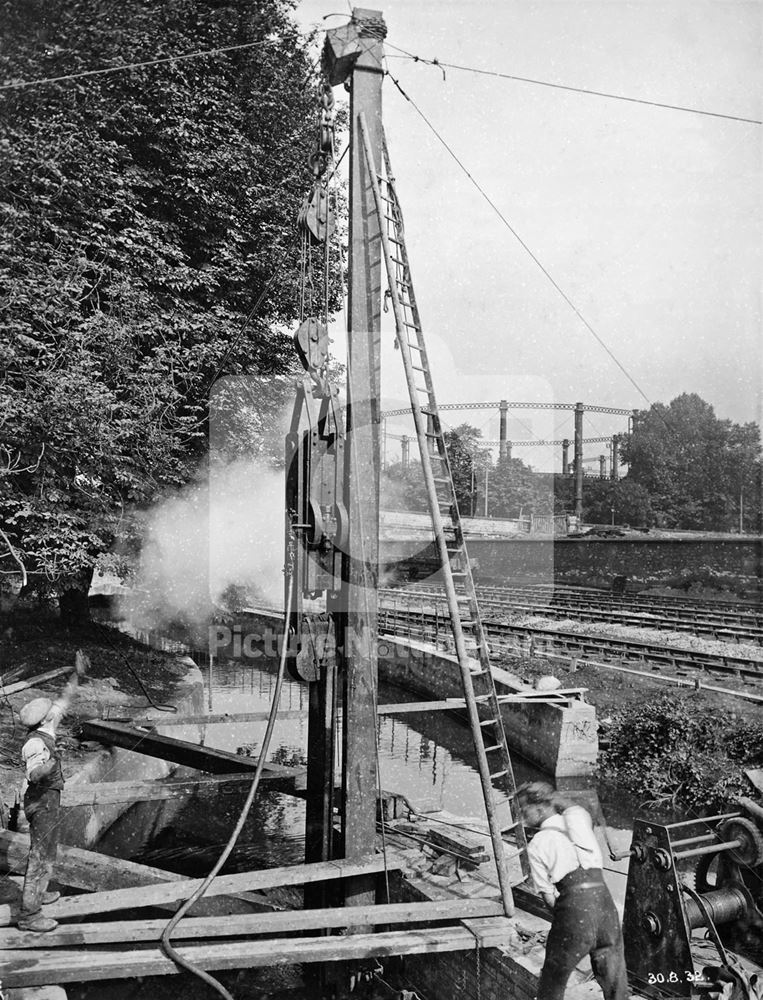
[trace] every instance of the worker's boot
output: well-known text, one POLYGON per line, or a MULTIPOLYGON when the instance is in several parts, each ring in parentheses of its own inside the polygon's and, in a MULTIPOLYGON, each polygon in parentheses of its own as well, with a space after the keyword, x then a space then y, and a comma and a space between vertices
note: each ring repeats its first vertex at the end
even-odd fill
POLYGON ((38 914, 26 919, 20 919, 17 925, 19 929, 39 933, 45 933, 55 930, 58 926, 58 921, 38 914))
POLYGON ((61 898, 61 893, 58 891, 46 891, 43 895, 41 901, 41 905, 49 905, 57 901, 61 898))

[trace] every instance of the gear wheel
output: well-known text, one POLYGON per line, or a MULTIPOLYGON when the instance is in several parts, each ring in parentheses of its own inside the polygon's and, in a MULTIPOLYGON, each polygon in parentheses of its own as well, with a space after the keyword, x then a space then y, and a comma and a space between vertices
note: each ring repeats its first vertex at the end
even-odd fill
POLYGON ((732 859, 739 864, 748 867, 757 867, 763 863, 763 835, 755 822, 747 817, 741 817, 728 820, 718 828, 719 835, 726 841, 740 840, 741 845, 729 853, 732 859))

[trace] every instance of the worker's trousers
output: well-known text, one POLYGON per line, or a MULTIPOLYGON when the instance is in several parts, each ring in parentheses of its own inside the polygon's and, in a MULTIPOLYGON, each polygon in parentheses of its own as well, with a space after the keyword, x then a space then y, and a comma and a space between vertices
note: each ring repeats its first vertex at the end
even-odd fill
POLYGON ((601 869, 578 869, 565 876, 556 886, 559 895, 554 908, 552 924, 546 943, 546 956, 540 978, 537 1000, 562 1000, 569 977, 576 966, 586 955, 590 955, 594 976, 602 989, 606 1000, 627 1000, 628 991, 622 934, 618 915, 610 893, 603 881, 601 869))
POLYGON ((23 888, 20 919, 27 920, 40 912, 42 899, 47 889, 56 859, 59 840, 60 818, 60 802, 61 792, 57 789, 48 789, 30 799, 25 796, 24 808, 29 824, 30 848, 23 888))

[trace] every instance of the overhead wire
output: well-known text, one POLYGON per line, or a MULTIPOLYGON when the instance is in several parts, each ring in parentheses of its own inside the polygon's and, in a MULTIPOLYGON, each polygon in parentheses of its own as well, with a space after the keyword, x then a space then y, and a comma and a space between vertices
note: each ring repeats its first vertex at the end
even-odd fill
POLYGON ((398 57, 443 69, 449 69, 484 76, 518 82, 613 100, 704 116, 758 125, 763 124, 763 121, 747 117, 712 111, 606 92, 511 74, 455 64, 434 58, 427 58, 418 56, 392 44, 387 41, 384 47, 393 49, 403 55, 398 57))
POLYGON ((82 71, 75 73, 23 81, 15 81, 0 85, 0 91, 18 90, 30 87, 74 81, 79 79, 130 71, 160 65, 225 54, 234 51, 240 51, 272 43, 271 38, 257 41, 216 48, 154 59, 123 64, 118 66, 82 71))
POLYGON ((292 596, 291 578, 294 572, 294 540, 292 535, 286 560, 287 593, 281 654, 273 694, 269 716, 259 755, 255 772, 250 788, 236 824, 223 851, 211 870, 193 894, 185 900, 164 928, 161 939, 161 947, 165 954, 180 967, 198 977, 214 989, 225 1000, 233 1000, 232 995, 212 976, 183 957, 171 944, 171 936, 181 919, 204 894, 231 854, 246 821, 256 796, 267 757, 272 735, 278 716, 278 711, 285 674, 289 644, 286 632, 291 614, 292 596))
POLYGON ((498 217, 571 309, 643 399, 652 407, 652 402, 640 385, 630 374, 625 367, 564 290, 475 178, 445 139, 415 102, 403 89, 398 80, 386 71, 398 91, 413 108, 498 217))

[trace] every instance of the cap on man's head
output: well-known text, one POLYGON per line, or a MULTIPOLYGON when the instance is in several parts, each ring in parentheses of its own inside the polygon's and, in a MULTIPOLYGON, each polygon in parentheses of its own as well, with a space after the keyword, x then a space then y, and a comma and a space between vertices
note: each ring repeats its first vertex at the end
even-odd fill
POLYGON ((52 707, 53 703, 49 698, 42 697, 33 699, 20 710, 19 717, 22 724, 29 728, 39 725, 45 718, 52 707))

